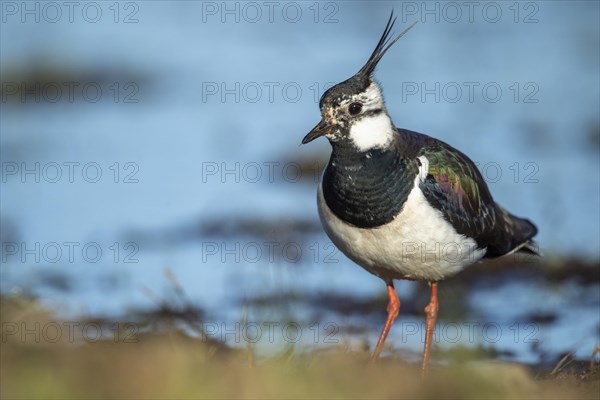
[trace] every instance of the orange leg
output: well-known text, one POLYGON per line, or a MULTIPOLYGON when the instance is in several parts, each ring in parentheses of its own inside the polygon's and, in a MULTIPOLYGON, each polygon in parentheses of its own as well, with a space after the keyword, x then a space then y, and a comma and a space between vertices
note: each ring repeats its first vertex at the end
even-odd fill
POLYGON ((424 376, 426 375, 431 348, 432 341, 437 315, 439 309, 439 305, 437 295, 437 283, 433 282, 435 283, 431 283, 431 297, 429 303, 425 309, 426 317, 426 334, 423 357, 422 366, 422 372, 424 376))
POLYGON ((382 350, 385 341, 387 337, 391 327, 399 312, 400 308, 400 301, 395 290, 394 286, 392 281, 386 282, 389 300, 387 309, 388 315, 386 322, 380 335, 374 352, 372 356, 372 360, 375 361, 379 356, 382 350))

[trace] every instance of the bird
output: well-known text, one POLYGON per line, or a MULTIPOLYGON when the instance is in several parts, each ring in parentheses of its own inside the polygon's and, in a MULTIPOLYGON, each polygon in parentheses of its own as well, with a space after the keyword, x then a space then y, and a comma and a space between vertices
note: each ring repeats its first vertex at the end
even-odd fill
POLYGON ((327 138, 331 146, 330 158, 323 171, 317 191, 317 207, 321 223, 330 240, 351 260, 385 282, 388 295, 387 317, 371 358, 375 362, 379 357, 388 334, 400 310, 400 301, 394 286, 394 280, 424 281, 430 285, 430 300, 425 308, 426 328, 421 370, 423 375, 427 374, 433 334, 439 309, 438 283, 485 258, 494 258, 520 251, 538 255, 537 244, 532 238, 537 234, 537 228, 530 220, 515 216, 496 203, 481 173, 470 158, 445 142, 418 132, 395 127, 383 98, 381 85, 374 78, 375 68, 389 49, 414 26, 416 22, 394 37, 392 30, 396 21, 392 10, 383 34, 367 61, 354 76, 326 90, 318 101, 322 119, 301 141, 304 145, 320 137, 327 138))

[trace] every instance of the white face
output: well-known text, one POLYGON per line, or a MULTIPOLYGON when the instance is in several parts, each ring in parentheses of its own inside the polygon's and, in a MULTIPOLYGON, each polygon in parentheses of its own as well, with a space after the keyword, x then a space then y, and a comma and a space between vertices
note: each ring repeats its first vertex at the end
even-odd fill
POLYGON ((393 127, 392 122, 385 109, 382 93, 377 83, 372 82, 365 92, 348 101, 348 104, 355 102, 359 102, 363 105, 362 110, 354 119, 351 123, 349 137, 358 150, 363 151, 367 151, 374 148, 382 148, 389 144, 393 136, 393 127), (376 110, 382 111, 369 116, 369 113, 376 110))
POLYGON ((394 133, 391 120, 385 112, 382 112, 372 116, 366 116, 351 125, 349 136, 356 148, 361 151, 367 151, 376 148, 384 148, 391 142, 394 133))

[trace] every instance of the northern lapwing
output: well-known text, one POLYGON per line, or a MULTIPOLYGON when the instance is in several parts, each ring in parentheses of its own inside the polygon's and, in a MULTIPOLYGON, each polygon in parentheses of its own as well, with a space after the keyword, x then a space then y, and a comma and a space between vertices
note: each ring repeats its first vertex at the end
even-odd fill
POLYGON ((408 31, 414 24, 394 38, 391 33, 395 20, 392 12, 382 36, 365 65, 351 78, 332 87, 323 94, 319 103, 322 119, 301 141, 304 145, 321 136, 328 138, 332 148, 330 159, 323 173, 317 194, 319 216, 327 235, 344 254, 359 265, 386 282, 389 300, 387 318, 371 359, 378 358, 389 331, 400 309, 400 303, 393 284, 394 279, 427 281, 431 288, 430 301, 426 308, 426 331, 422 364, 422 371, 426 373, 438 308, 437 283, 481 259, 501 256, 521 250, 535 253, 535 243, 531 240, 537 233, 537 227, 528 220, 512 215, 494 201, 486 183, 477 167, 465 154, 441 141, 423 134, 396 127, 388 114, 380 87, 373 76, 377 64, 394 43, 408 31))

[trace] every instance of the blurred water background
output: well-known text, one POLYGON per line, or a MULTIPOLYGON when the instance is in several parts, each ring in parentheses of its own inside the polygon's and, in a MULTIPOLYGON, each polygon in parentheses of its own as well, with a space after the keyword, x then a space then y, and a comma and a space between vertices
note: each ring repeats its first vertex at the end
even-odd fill
MULTIPOLYGON (((0 126, 2 169, 1 214, 2 242, 1 293, 29 293, 67 317, 123 317, 133 310, 156 309, 158 299, 177 302, 165 270, 170 269, 191 303, 206 311, 206 320, 221 326, 239 321, 299 321, 307 345, 327 346, 324 339, 314 340, 314 322, 322 335, 334 329, 336 338, 351 343, 373 342, 385 316, 384 284, 349 261, 330 244, 318 221, 315 199, 316 184, 330 148, 325 139, 300 147, 300 139, 319 121, 318 98, 328 86, 351 76, 362 66, 379 38, 392 8, 398 16, 397 32, 418 19, 418 25, 388 52, 376 71, 395 125, 433 135, 464 151, 480 166, 497 201, 519 216, 527 216, 539 226, 538 244, 548 260, 574 259, 594 266, 594 280, 570 280, 558 283, 521 274, 448 290, 442 305, 440 346, 492 346, 509 358, 532 362, 569 350, 588 356, 600 334, 600 285, 597 276, 600 255, 599 80, 599 3, 590 1, 472 2, 251 2, 147 1, 126 2, 3 2, 0 45, 2 93, 0 126), (463 315, 445 314, 445 301, 462 304, 463 315), (366 319, 353 310, 372 303, 376 312, 366 319), (478 324, 470 338, 465 323, 478 324)), ((421 350, 413 328, 423 322, 422 309, 427 301, 424 284, 401 282, 397 288, 404 305, 391 339, 397 349, 421 350)))

